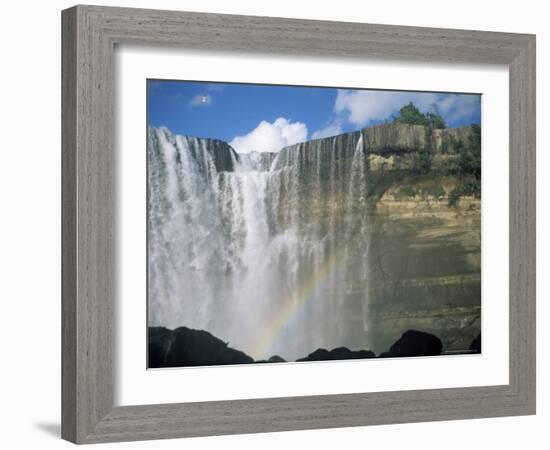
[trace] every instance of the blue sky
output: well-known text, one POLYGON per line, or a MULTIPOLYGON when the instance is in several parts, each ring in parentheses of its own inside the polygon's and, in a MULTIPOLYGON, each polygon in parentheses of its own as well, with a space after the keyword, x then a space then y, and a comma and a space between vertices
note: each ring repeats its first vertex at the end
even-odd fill
POLYGON ((407 91, 388 91, 246 84, 230 83, 210 83, 187 81, 147 80, 148 125, 165 126, 177 134, 221 139, 231 144, 238 152, 245 153, 251 151, 279 151, 282 147, 307 140, 334 135, 381 123, 398 113, 398 109, 412 100, 422 112, 438 110, 450 127, 481 123, 480 95, 470 94, 429 93, 407 91))

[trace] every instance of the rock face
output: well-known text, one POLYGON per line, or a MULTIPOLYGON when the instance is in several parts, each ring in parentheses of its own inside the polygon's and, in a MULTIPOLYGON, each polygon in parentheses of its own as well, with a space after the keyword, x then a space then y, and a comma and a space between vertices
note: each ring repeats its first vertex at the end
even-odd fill
MULTIPOLYGON (((316 175, 321 171, 320 176, 328 176, 334 172, 335 167, 343 169, 347 167, 349 170, 355 153, 356 147, 361 137, 361 132, 357 131, 334 136, 329 138, 318 139, 293 145, 282 149, 279 153, 274 168, 275 170, 287 167, 299 167, 301 176, 305 177, 304 182, 316 175)), ((343 182, 346 174, 342 172, 338 181, 343 182)))
POLYGON ((377 155, 396 154, 401 154, 425 150, 437 153, 451 154, 457 152, 457 144, 461 142, 465 143, 475 136, 474 127, 468 126, 459 128, 433 129, 420 125, 415 125, 399 123, 393 123, 369 127, 362 130, 363 139, 366 151, 377 155))
POLYGON ((449 154, 457 152, 457 144, 460 142, 466 143, 475 136, 474 128, 470 126, 467 127, 456 128, 438 129, 432 130, 431 143, 432 147, 435 152, 445 153, 449 154))
POLYGON ((456 178, 445 176, 403 176, 399 181, 389 184, 373 209, 371 216, 370 255, 371 278, 367 287, 369 298, 369 342, 377 349, 385 348, 407 329, 412 328, 428 331, 441 336, 446 350, 465 350, 480 330, 481 304, 481 270, 480 200, 473 198, 462 199, 457 207, 449 207, 447 196, 457 182, 456 178))
POLYGON ((426 126, 395 123, 397 124, 388 124, 370 127, 362 130, 364 146, 367 152, 381 155, 398 153, 415 152, 430 147, 430 131, 426 126))
POLYGON ((442 344, 441 340, 432 334, 414 330, 408 330, 401 336, 399 340, 392 345, 389 351, 381 354, 380 357, 404 357, 427 356, 436 356, 441 354, 442 350, 442 344))
POLYGON ((467 351, 470 343, 479 334, 481 309, 481 203, 479 198, 465 196, 454 206, 450 205, 449 198, 452 191, 462 183, 456 174, 459 157, 457 150, 477 136, 473 126, 456 129, 433 130, 417 125, 389 124, 362 129, 364 151, 367 156, 366 180, 368 185, 368 259, 369 275, 365 283, 351 285, 350 289, 360 300, 362 292, 367 291, 368 307, 357 303, 355 313, 349 316, 356 319, 358 328, 366 321, 369 347, 378 352, 385 350, 408 329, 424 330, 440 337, 445 351, 467 351))
POLYGON ((298 359, 297 362, 316 361, 341 360, 364 359, 377 357, 374 353, 368 350, 352 351, 345 347, 339 347, 329 351, 325 349, 318 349, 304 358, 298 359))
POLYGON ((364 194, 359 190, 354 194, 358 205, 367 215, 357 210, 357 220, 367 221, 367 230, 358 236, 368 240, 368 277, 359 283, 356 277, 350 281, 346 302, 348 331, 357 339, 366 327, 367 341, 374 351, 381 352, 410 328, 418 329, 439 335, 446 351, 467 351, 470 343, 480 331, 481 313, 481 200, 472 196, 462 197, 456 206, 449 205, 449 195, 461 182, 455 174, 459 156, 456 150, 476 136, 473 127, 433 130, 418 125, 389 124, 365 128, 362 132, 337 136, 335 141, 327 139, 315 147, 307 143, 283 150, 279 164, 290 164, 293 158, 315 168, 310 176, 306 169, 303 179, 303 202, 298 206, 303 218, 314 217, 321 227, 333 217, 343 217, 348 213, 345 187, 354 173, 353 162, 358 156, 350 150, 361 144, 365 157, 366 202, 361 202, 364 194), (324 174, 324 163, 312 158, 319 149, 339 174, 336 179, 344 185, 341 189, 333 177, 331 190, 322 196, 325 201, 312 201, 308 189, 308 177, 332 178, 324 174), (429 170, 422 170, 423 159, 429 159, 429 170), (367 291, 368 306, 363 302, 367 291))
POLYGON ((157 141, 165 140, 175 144, 177 139, 180 141, 180 145, 185 146, 193 157, 199 164, 203 172, 209 176, 214 169, 217 172, 227 171, 230 172, 235 170, 235 162, 238 156, 234 149, 227 143, 221 140, 173 135, 170 131, 165 128, 152 128, 150 127, 148 131, 149 165, 160 159, 153 150, 158 151, 161 147, 157 141), (206 152, 212 157, 213 167, 208 167, 207 160, 202 154, 206 152))
POLYGON ((190 329, 182 326, 172 331, 163 327, 149 327, 148 334, 149 343, 148 368, 195 366, 223 365, 230 364, 244 364, 254 362, 252 358, 240 351, 230 348, 227 344, 206 331, 190 329))

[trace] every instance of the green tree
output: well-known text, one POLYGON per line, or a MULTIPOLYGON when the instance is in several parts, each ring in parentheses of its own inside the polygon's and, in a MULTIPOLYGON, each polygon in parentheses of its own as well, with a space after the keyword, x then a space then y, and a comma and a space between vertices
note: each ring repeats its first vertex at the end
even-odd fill
POLYGON ((433 129, 442 129, 446 128, 446 124, 442 116, 437 113, 433 113, 429 112, 426 115, 426 116, 429 122, 429 126, 433 129))
POLYGON ((409 102, 408 104, 403 106, 399 111, 399 115, 394 118, 394 123, 402 123, 427 126, 433 129, 442 129, 446 127, 445 121, 439 112, 436 105, 431 105, 434 111, 424 114, 415 106, 413 102, 409 102))
POLYGON ((408 104, 400 108, 398 116, 394 118, 394 123, 404 123, 409 124, 429 126, 429 122, 426 116, 415 106, 413 102, 409 102, 408 104))

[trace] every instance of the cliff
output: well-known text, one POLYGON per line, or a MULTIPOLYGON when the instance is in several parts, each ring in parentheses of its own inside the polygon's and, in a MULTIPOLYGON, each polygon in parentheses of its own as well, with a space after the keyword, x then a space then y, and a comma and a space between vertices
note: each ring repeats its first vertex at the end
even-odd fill
POLYGON ((368 154, 369 191, 371 198, 369 264, 371 275, 367 287, 369 294, 369 343, 376 349, 387 347, 404 330, 411 328, 427 331, 441 337, 445 351, 466 349, 480 331, 481 305, 481 200, 474 195, 463 196, 454 206, 450 204, 451 196, 471 174, 459 174, 460 151, 477 138, 475 127, 429 131, 426 127, 406 125, 387 125, 363 130, 365 150, 368 154), (420 170, 422 157, 427 154, 431 164, 429 170, 420 170))
POLYGON ((450 204, 452 195, 457 192, 465 179, 474 178, 471 174, 460 172, 460 151, 479 138, 475 127, 435 130, 423 126, 402 124, 390 124, 366 128, 361 131, 321 140, 316 146, 310 142, 283 149, 275 167, 298 163, 302 171, 302 200, 298 206, 303 224, 317 223, 325 231, 337 217, 344 217, 349 211, 348 198, 351 179, 359 171, 364 170, 365 191, 358 190, 354 196, 355 220, 367 220, 368 232, 348 235, 347 239, 368 239, 368 276, 361 282, 350 281, 346 302, 347 320, 350 334, 358 336, 366 331, 368 345, 377 352, 385 349, 405 331, 412 328, 430 332, 441 338, 445 351, 465 351, 480 331, 481 301, 481 199, 475 195, 462 195, 455 204, 450 204), (362 151, 366 158, 364 167, 357 163, 356 150, 362 151), (328 181, 327 186, 314 182, 317 178, 328 181), (312 196, 320 188, 323 196, 312 196), (366 290, 368 299, 366 308, 364 300, 366 290), (361 208, 369 213, 363 214, 361 208))
POLYGON ((220 141, 171 135, 167 130, 150 129, 149 166, 150 207, 149 212, 149 324, 176 328, 183 325, 210 331, 258 360, 277 353, 289 360, 301 357, 315 348, 368 348, 377 353, 385 351, 409 328, 434 334, 441 339, 443 352, 466 351, 480 331, 481 303, 481 270, 480 127, 437 130, 415 125, 389 124, 285 147, 277 154, 236 154, 229 145, 220 141), (264 339, 257 346, 259 329, 264 339))
POLYGON ((162 147, 158 141, 163 141, 169 143, 174 146, 179 145, 188 149, 190 155, 199 166, 200 170, 204 173, 212 172, 235 171, 235 163, 239 157, 235 150, 227 142, 217 139, 201 138, 195 137, 175 135, 170 132, 167 128, 155 128, 149 127, 148 132, 148 153, 149 161, 161 159, 158 153, 162 147), (211 158, 206 158, 204 154, 208 154, 211 158))

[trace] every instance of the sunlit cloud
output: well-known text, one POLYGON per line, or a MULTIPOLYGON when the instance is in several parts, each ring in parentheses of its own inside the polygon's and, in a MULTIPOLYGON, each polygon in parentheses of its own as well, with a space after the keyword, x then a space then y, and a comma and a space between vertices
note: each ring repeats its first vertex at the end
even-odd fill
POLYGON ((306 125, 301 122, 292 122, 284 117, 279 117, 272 123, 265 121, 261 121, 258 126, 245 135, 235 137, 229 144, 239 153, 248 153, 252 151, 263 152, 278 152, 283 148, 290 145, 307 140, 308 130, 306 125))
POLYGON ((313 132, 311 138, 314 139, 318 139, 337 135, 343 133, 342 120, 337 119, 327 124, 325 127, 320 129, 313 132))
POLYGON ((430 112, 439 112, 448 123, 467 119, 478 112, 480 107, 480 95, 452 94, 428 93, 392 91, 345 90, 339 89, 337 95, 334 106, 334 112, 350 123, 356 126, 366 126, 374 122, 392 119, 394 115, 398 114, 400 108, 412 101, 423 113, 430 112))

